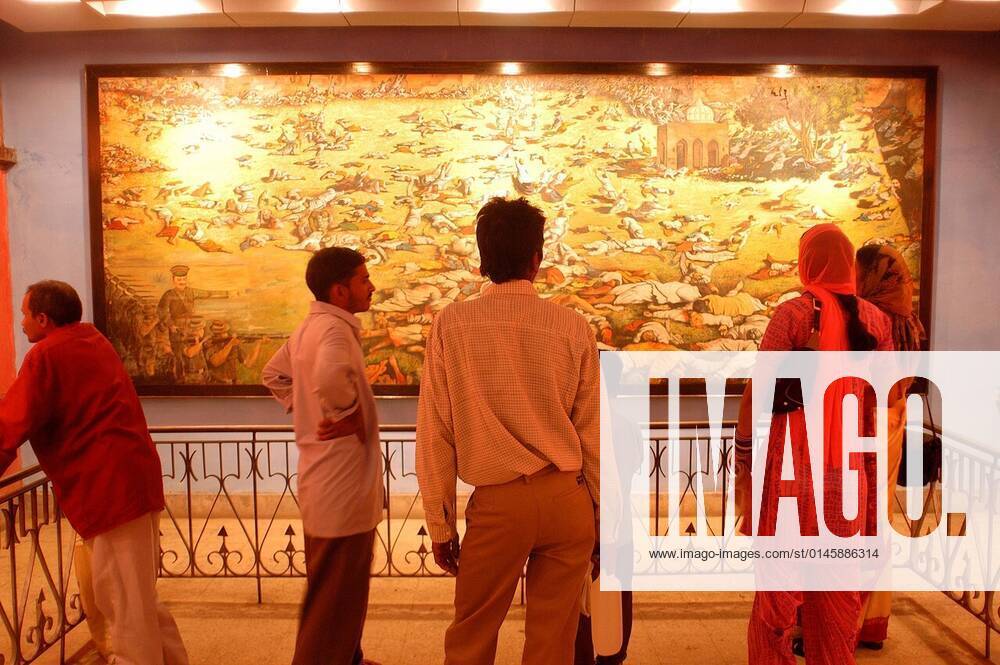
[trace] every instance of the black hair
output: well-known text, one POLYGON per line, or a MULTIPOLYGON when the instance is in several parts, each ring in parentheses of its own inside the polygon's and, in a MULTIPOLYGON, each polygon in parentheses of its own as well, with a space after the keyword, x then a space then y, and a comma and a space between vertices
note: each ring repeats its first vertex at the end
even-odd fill
POLYGON ((871 351, 877 348, 878 340, 865 326, 860 319, 858 301, 857 296, 846 294, 834 294, 847 316, 847 331, 850 350, 857 351, 871 351))
POLYGON ((318 302, 328 302, 330 289, 334 284, 346 284, 354 273, 357 268, 365 263, 365 258, 361 253, 346 247, 329 247, 315 252, 307 264, 305 279, 308 287, 318 302))
POLYGON ((868 272, 876 263, 880 254, 881 249, 880 245, 871 244, 863 246, 857 250, 855 259, 856 263, 856 269, 859 273, 864 272, 868 272))
POLYGON ((476 233, 481 262, 480 272, 494 283, 501 283, 526 277, 532 268, 534 256, 542 254, 545 218, 541 210, 523 198, 512 200, 495 197, 485 204, 477 214, 476 233))
POLYGON ((79 295, 72 286, 65 282, 54 280, 43 280, 30 285, 26 291, 28 299, 28 308, 32 314, 36 315, 44 313, 58 327, 79 322, 82 317, 82 305, 79 295))

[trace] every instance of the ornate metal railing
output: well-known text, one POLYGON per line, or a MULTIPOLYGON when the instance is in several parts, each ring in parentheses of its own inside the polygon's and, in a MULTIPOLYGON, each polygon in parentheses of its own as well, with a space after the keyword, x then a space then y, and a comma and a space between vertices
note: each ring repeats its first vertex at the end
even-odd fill
MULTIPOLYGON (((161 577, 231 577, 256 579, 259 602, 263 600, 262 579, 305 576, 304 547, 296 487, 296 452, 290 428, 275 426, 251 427, 170 427, 152 429, 163 466, 168 508, 161 522, 161 577)), ((414 456, 414 431, 412 426, 383 426, 382 431, 386 517, 377 528, 374 577, 437 577, 445 574, 433 563, 416 480, 414 456)), ((686 423, 680 439, 688 466, 682 470, 682 499, 696 496, 698 472, 708 475, 707 463, 697 467, 703 436, 707 436, 707 423, 686 423)), ((659 534, 666 489, 663 453, 668 443, 664 435, 649 438, 654 492, 654 527, 659 534)), ((723 438, 722 496, 724 501, 732 434, 723 438)))
POLYGON ((0 512, 2 516, 2 530, 0 534, 0 621, 7 639, 5 644, 0 644, 0 663, 19 665, 33 662, 56 646, 62 663, 66 654, 66 634, 83 620, 84 614, 73 568, 74 550, 79 541, 76 534, 63 517, 55 500, 50 482, 37 466, 4 479, 0 484, 0 512))
MULTIPOLYGON (((729 483, 733 470, 734 431, 735 421, 723 422, 720 440, 721 449, 718 458, 713 458, 708 446, 710 434, 709 422, 684 422, 679 438, 681 467, 678 474, 680 478, 678 502, 683 506, 686 500, 689 506, 697 502, 700 483, 704 492, 709 491, 720 500, 719 523, 715 528, 711 522, 707 525, 712 532, 724 532, 727 527, 727 516, 724 508, 728 499, 729 483)), ((665 505, 669 467, 664 457, 669 450, 670 442, 666 433, 667 423, 652 423, 645 437, 649 444, 651 492, 653 496, 651 534, 656 535, 666 535, 665 505)))
MULTIPOLYGON (((263 599, 261 579, 305 576, 304 547, 296 484, 297 453, 289 428, 264 426, 247 428, 217 427, 173 427, 152 429, 163 465, 167 510, 161 522, 161 577, 241 577, 256 579, 259 601, 263 599)), ((443 576, 430 559, 430 542, 422 520, 414 467, 413 427, 382 427, 386 519, 378 526, 373 576, 426 577, 443 576)))

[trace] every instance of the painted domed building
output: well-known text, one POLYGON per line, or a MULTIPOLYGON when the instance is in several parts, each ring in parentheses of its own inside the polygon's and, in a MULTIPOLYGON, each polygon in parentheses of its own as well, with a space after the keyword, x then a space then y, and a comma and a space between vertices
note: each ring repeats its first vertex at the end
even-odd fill
POLYGON ((673 169, 679 169, 685 167, 695 170, 707 167, 723 166, 729 163, 730 148, 728 123, 716 121, 715 112, 699 98, 687 111, 685 122, 673 122, 662 125, 658 128, 657 155, 659 163, 673 169))

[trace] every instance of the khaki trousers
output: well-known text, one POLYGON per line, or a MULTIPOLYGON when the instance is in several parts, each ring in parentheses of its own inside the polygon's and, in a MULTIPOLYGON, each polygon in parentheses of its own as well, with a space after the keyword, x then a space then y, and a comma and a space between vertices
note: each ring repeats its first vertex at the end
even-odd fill
POLYGON ((519 579, 527 561, 525 642, 522 660, 523 665, 573 665, 574 646, 580 611, 580 592, 595 542, 594 505, 579 472, 560 472, 551 467, 541 472, 506 484, 476 488, 466 510, 466 534, 461 547, 455 597, 455 620, 447 631, 445 641, 445 665, 493 665, 495 658, 499 629, 507 613, 519 579))
POLYGON ((188 657, 173 617, 158 599, 155 586, 159 549, 158 527, 159 515, 156 511, 85 541, 85 553, 89 557, 90 591, 81 595, 94 606, 87 609, 88 622, 95 634, 95 643, 102 652, 110 648, 109 662, 115 665, 187 665, 188 657))
POLYGON ((361 640, 367 609, 375 529, 358 534, 339 538, 321 538, 305 535, 305 554, 307 578, 307 588, 302 610, 292 665, 355 665, 362 662, 361 640))

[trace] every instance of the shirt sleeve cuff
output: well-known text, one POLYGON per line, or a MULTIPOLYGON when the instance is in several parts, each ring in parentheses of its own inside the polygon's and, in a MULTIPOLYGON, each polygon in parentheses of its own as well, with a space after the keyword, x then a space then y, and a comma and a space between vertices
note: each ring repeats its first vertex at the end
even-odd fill
POLYGON ((445 523, 435 523, 427 522, 427 528, 428 532, 433 542, 439 543, 450 542, 457 534, 452 527, 445 523))

